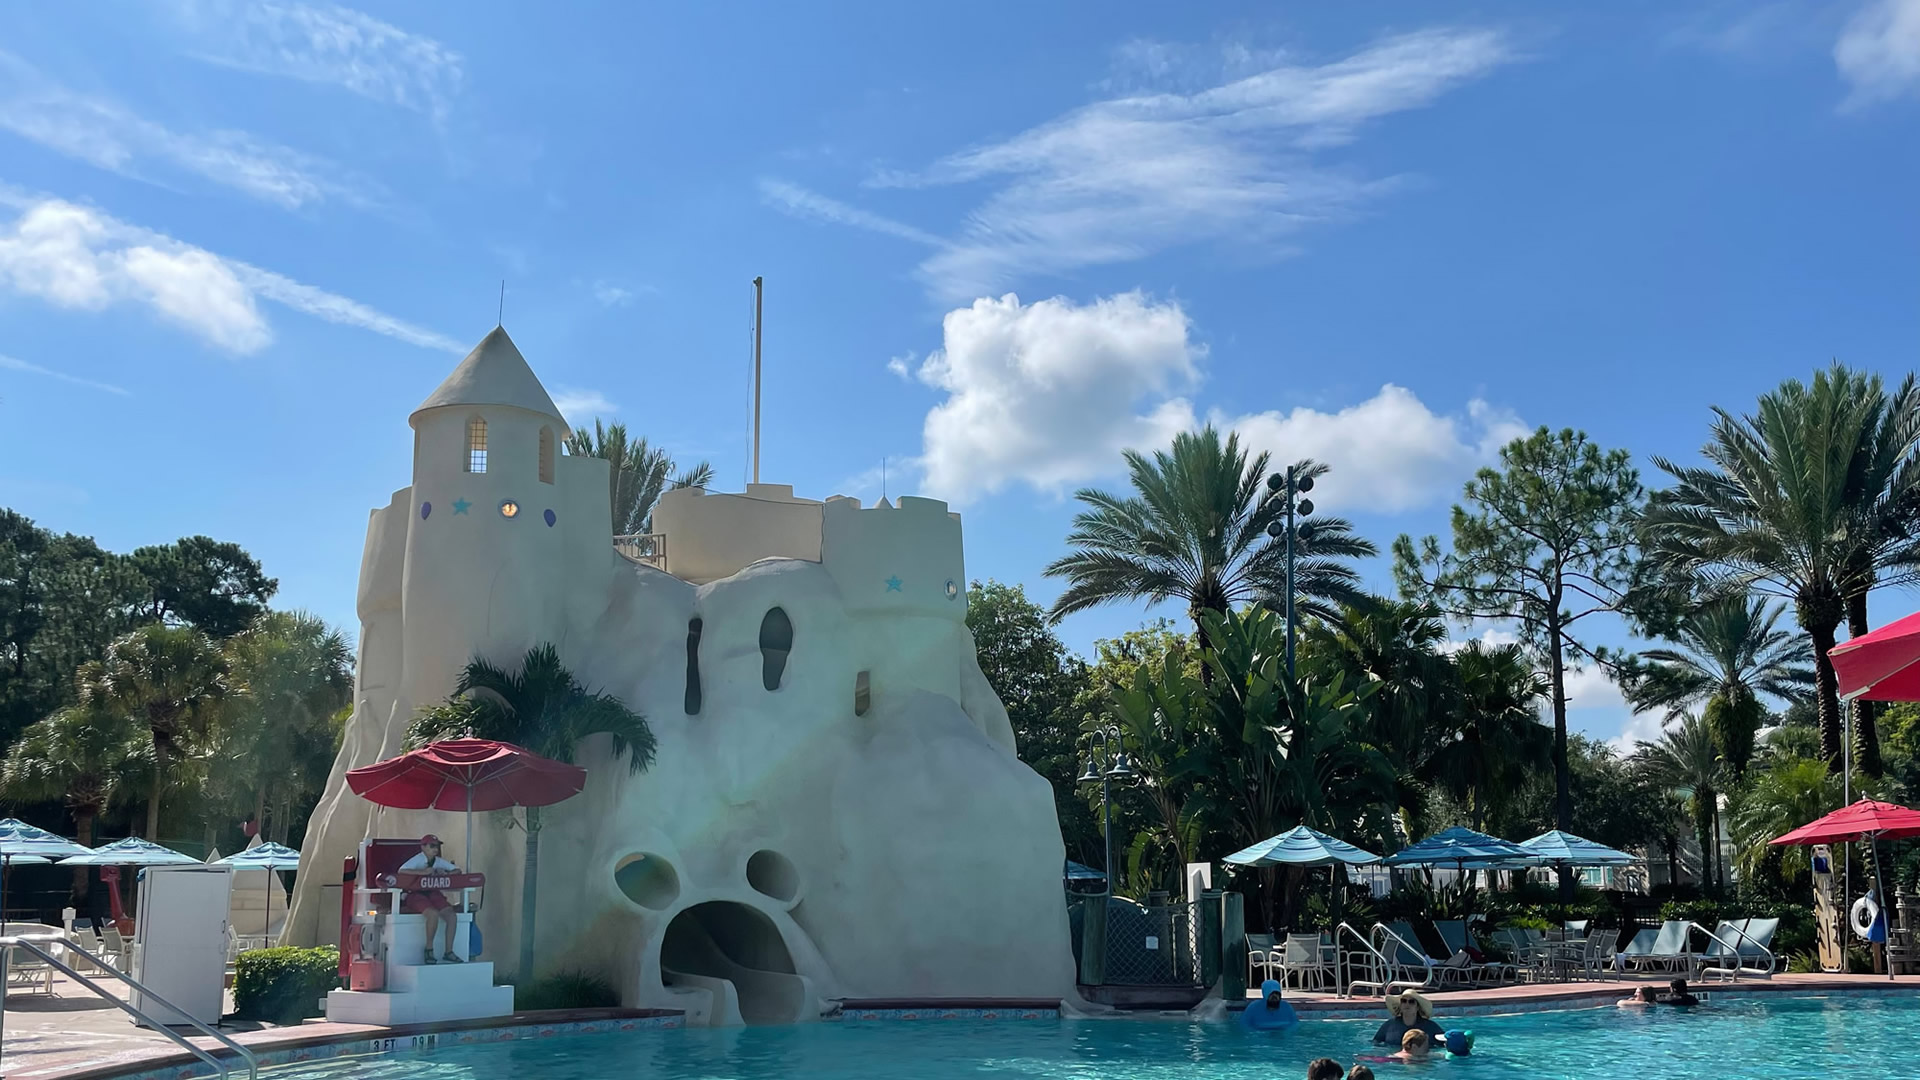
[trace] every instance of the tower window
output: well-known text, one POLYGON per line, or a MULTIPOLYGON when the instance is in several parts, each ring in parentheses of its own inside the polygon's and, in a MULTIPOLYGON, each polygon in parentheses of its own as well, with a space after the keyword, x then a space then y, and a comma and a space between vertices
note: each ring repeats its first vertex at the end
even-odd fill
POLYGON ((854 711, 856 716, 864 716, 869 710, 871 703, 870 673, 864 670, 857 673, 854 694, 854 711))
POLYGON ((542 427, 539 436, 538 454, 539 481, 552 485, 554 474, 555 439, 551 427, 542 427))
POLYGON ((467 424, 468 446, 467 473, 485 473, 487 469, 487 425, 484 419, 472 417, 467 424))
POLYGON ((759 645, 763 658, 763 686, 769 691, 779 690, 793 640, 793 629, 789 618, 782 608, 775 607, 770 609, 763 618, 759 634, 759 645))
POLYGON ((686 683, 684 701, 684 710, 687 715, 698 715, 702 702, 702 691, 699 664, 699 646, 702 633, 703 622, 698 616, 689 620, 687 638, 686 683))

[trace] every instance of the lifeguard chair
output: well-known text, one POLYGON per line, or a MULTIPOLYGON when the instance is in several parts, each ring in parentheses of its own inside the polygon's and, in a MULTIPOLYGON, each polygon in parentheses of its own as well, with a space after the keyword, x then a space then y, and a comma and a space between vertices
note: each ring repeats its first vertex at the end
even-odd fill
POLYGON ((455 921, 455 953, 464 963, 423 964, 426 946, 424 915, 399 911, 405 890, 400 866, 420 850, 418 840, 365 838, 343 867, 340 953, 341 975, 348 987, 328 993, 327 1014, 329 1021, 389 1025, 510 1015, 513 1010, 513 987, 493 985, 493 964, 473 961, 469 954, 474 894, 484 889, 484 874, 418 875, 418 884, 450 894, 460 893, 460 911, 443 913, 455 921))

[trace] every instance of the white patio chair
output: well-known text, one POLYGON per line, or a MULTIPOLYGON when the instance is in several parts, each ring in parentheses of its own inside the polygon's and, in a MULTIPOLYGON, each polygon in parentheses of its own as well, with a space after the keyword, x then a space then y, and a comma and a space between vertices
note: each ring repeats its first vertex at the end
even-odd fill
POLYGON ((1301 989, 1320 989, 1325 981, 1330 979, 1332 972, 1323 955, 1320 936, 1316 934, 1288 934, 1283 947, 1283 980, 1290 977, 1296 980, 1295 984, 1301 989))
POLYGON ((1248 980, 1250 985, 1257 988, 1264 979, 1273 979, 1275 970, 1282 970, 1283 959, 1280 950, 1276 948, 1274 936, 1270 934, 1246 934, 1248 953, 1248 980))
MULTIPOLYGON (((16 946, 8 948, 6 991, 10 992, 17 988, 36 989, 50 996, 54 993, 54 969, 45 959, 21 947, 16 946)), ((51 938, 37 943, 42 948, 51 951, 55 943, 51 938)))

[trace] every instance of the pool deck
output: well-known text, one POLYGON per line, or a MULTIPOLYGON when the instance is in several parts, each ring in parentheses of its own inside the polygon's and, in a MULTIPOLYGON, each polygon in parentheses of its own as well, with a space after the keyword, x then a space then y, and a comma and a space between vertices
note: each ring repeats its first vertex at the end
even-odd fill
MULTIPOLYGON (((61 977, 53 997, 15 993, 7 997, 1 1068, 7 1080, 91 1080, 114 1075, 160 1080, 187 1075, 198 1063, 161 1035, 132 1025, 125 1014, 61 977)), ((442 1045, 678 1025, 679 1015, 652 1010, 607 1009, 533 1014, 464 1023, 395 1028, 311 1021, 286 1027, 230 1022, 221 1029, 247 1048, 279 1058, 401 1051, 442 1045)), ((1441 1017, 1591 1007, 1611 1004, 1649 982, 1664 984, 1666 976, 1615 981, 1524 985, 1427 993, 1441 1017)), ((1781 974, 1768 981, 1693 984, 1708 993, 1818 995, 1836 992, 1920 991, 1920 976, 1817 975, 1781 974)), ((943 1013, 977 1017, 983 1010, 1011 1017, 1032 1012, 1035 1002, 889 1002, 847 1003, 936 1021, 943 1013)), ((1329 994, 1289 991, 1288 998, 1305 1018, 1372 1018, 1384 1015, 1381 1000, 1341 998, 1329 994)), ((212 1041, 197 1037, 194 1043, 211 1048, 212 1041)))

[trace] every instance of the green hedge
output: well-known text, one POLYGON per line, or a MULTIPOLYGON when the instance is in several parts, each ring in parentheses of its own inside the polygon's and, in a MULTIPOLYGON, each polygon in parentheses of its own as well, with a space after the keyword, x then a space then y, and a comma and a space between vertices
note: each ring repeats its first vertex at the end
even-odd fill
POLYGON ((237 958, 234 988, 235 1014, 238 1018, 280 1024, 296 1023, 302 1019, 323 1014, 318 1002, 330 990, 341 986, 338 975, 339 953, 334 945, 315 948, 282 947, 244 952, 237 958))
POLYGON ((620 1004, 619 995, 611 983, 596 975, 576 971, 552 974, 538 979, 529 986, 522 986, 508 979, 496 979, 498 984, 515 986, 515 1011, 544 1011, 548 1010, 615 1007, 620 1004))

